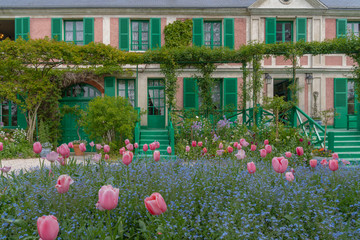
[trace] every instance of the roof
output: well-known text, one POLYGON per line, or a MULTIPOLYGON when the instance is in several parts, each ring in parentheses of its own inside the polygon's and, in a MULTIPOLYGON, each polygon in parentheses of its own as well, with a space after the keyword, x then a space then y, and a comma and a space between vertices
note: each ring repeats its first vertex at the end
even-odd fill
MULTIPOLYGON (((53 0, 0 0, 0 9, 9 9, 34 8, 32 9, 41 8, 53 9, 60 8, 136 8, 247 8, 258 0, 179 0, 75 0, 77 1, 69 0, 63 0, 59 1, 53 0)), ((330 9, 356 9, 360 8, 360 0, 319 0, 330 9)))

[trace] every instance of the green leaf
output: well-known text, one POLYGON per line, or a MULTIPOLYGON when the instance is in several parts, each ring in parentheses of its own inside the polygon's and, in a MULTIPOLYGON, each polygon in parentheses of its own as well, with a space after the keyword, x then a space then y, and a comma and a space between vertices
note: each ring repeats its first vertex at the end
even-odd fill
POLYGON ((140 231, 144 233, 145 232, 147 232, 146 225, 142 220, 137 221, 139 222, 140 230, 140 231))

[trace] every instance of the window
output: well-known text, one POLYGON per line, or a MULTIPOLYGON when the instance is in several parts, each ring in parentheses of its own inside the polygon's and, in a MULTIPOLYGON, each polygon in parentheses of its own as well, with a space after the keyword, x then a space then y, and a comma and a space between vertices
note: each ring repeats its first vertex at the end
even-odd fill
POLYGON ((84 41, 84 32, 83 21, 81 20, 77 20, 79 21, 65 21, 65 30, 64 28, 65 36, 65 41, 68 42, 73 42, 77 45, 83 45, 84 41))
POLYGON ((347 86, 348 88, 347 96, 348 108, 348 114, 350 114, 354 115, 355 113, 355 90, 354 92, 355 86, 354 81, 353 81, 349 79, 348 82, 347 86))
POLYGON ((2 100, 4 101, 0 101, 0 122, 2 122, 2 126, 7 127, 16 126, 18 125, 17 120, 17 105, 13 104, 12 102, 7 100, 2 100))
POLYGON ((356 35, 354 36, 359 36, 360 22, 348 22, 347 25, 347 35, 349 36, 356 35))
MULTIPOLYGON (((211 88, 212 96, 211 95, 215 108, 215 109, 219 110, 222 109, 222 79, 214 79, 214 85, 212 89, 211 88)), ((200 96, 198 96, 199 107, 201 107, 202 103, 202 100, 200 96)))
POLYGON ((220 46, 222 45, 222 41, 221 36, 222 36, 221 27, 222 23, 219 21, 205 21, 204 24, 204 42, 205 46, 210 46, 211 48, 220 46))
POLYGON ((91 86, 86 84, 79 84, 68 87, 62 94, 62 98, 68 97, 73 98, 93 98, 99 96, 101 96, 100 92, 98 90, 91 86))
POLYGON ((141 50, 145 51, 149 49, 149 21, 145 20, 141 21, 137 20, 135 21, 131 21, 131 50, 141 50))
POLYGON ((283 22, 277 21, 276 24, 276 42, 289 42, 293 41, 293 23, 291 22, 283 22))
POLYGON ((131 80, 118 80, 118 96, 120 96, 128 99, 132 106, 135 107, 135 98, 136 100, 135 94, 136 96, 135 89, 135 80, 133 79, 129 79, 131 80))

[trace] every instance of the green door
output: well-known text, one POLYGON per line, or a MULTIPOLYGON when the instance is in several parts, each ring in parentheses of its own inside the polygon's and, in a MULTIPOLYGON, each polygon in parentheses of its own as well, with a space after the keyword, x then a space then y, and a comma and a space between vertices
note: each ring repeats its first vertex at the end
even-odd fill
MULTIPOLYGON (((68 87, 63 93, 60 102, 60 106, 64 105, 68 105, 71 107, 77 105, 85 111, 88 106, 89 101, 94 98, 101 95, 100 91, 99 91, 94 87, 90 85, 86 84, 79 84, 68 87)), ((72 114, 66 114, 62 120, 62 128, 63 132, 62 139, 61 143, 68 143, 79 139, 77 133, 77 124, 75 118, 72 114)), ((81 139, 84 139, 88 141, 88 144, 91 141, 81 128, 79 132, 81 139)))
POLYGON ((346 128, 347 126, 347 116, 348 112, 347 105, 347 79, 345 78, 335 78, 334 81, 334 105, 335 111, 338 115, 338 116, 334 118, 334 127, 337 128, 346 128))
POLYGON ((163 80, 159 79, 149 79, 148 82, 148 128, 164 128, 165 126, 165 93, 164 84, 163 80))

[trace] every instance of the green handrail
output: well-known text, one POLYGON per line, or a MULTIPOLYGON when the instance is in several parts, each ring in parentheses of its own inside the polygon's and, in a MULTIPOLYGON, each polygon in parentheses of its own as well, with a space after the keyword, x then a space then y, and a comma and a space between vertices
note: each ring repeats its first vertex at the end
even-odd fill
MULTIPOLYGON (((138 121, 136 123, 134 131, 134 137, 135 141, 133 142, 140 144, 139 139, 140 141, 140 108, 138 107, 133 108, 137 111, 138 115, 138 121)), ((136 148, 135 151, 135 155, 139 154, 138 153, 138 148, 136 148)))
POLYGON ((170 145, 172 150, 172 154, 175 155, 175 147, 174 149, 175 142, 174 129, 172 121, 172 115, 171 117, 172 112, 171 111, 171 107, 169 107, 168 110, 168 125, 169 137, 170 145))

